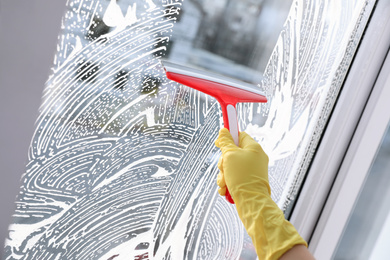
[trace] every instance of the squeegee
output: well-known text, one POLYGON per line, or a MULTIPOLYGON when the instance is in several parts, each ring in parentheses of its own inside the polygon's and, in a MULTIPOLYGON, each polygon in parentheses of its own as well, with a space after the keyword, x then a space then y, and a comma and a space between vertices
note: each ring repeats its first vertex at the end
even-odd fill
MULTIPOLYGON (((236 145, 239 146, 239 132, 236 108, 236 103, 247 102, 267 102, 267 99, 257 86, 246 83, 242 81, 206 71, 181 65, 166 61, 162 61, 162 64, 165 70, 167 78, 207 94, 215 98, 220 103, 222 111, 224 127, 228 129, 230 132, 236 145)), ((232 205, 234 202, 227 188, 225 197, 232 205)))

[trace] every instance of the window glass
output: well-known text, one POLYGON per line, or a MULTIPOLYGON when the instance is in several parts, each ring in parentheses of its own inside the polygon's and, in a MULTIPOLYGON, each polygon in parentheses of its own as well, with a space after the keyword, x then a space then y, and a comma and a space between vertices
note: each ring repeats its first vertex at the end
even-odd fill
POLYGON ((236 213, 235 208, 218 195, 216 181, 218 171, 216 164, 220 153, 213 143, 222 125, 219 104, 212 98, 166 79, 159 60, 163 58, 204 68, 254 83, 266 93, 269 100, 268 104, 243 104, 238 107, 240 129, 245 130, 261 143, 270 158, 270 181, 273 198, 284 211, 292 205, 356 49, 373 5, 374 1, 289 1, 167 0, 68 0, 51 75, 47 82, 29 152, 29 160, 16 203, 16 209, 5 246, 6 259, 256 259, 254 248, 236 213))

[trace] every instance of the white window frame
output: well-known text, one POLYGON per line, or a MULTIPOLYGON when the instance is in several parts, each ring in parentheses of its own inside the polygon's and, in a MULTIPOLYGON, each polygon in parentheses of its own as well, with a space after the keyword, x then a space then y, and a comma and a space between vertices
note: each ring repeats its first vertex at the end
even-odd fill
POLYGON ((336 105, 314 159, 298 199, 290 220, 305 239, 309 241, 309 248, 317 259, 331 259, 339 241, 378 148, 390 118, 390 58, 386 56, 389 50, 390 42, 390 0, 379 0, 370 20, 336 105))

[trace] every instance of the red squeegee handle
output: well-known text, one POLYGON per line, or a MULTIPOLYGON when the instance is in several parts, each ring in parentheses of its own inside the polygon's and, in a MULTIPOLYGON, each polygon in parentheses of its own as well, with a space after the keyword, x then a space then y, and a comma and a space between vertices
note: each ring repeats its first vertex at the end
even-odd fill
MULTIPOLYGON (((230 132, 233 138, 234 142, 238 147, 239 143, 239 130, 238 125, 237 114, 235 104, 228 104, 224 102, 219 100, 220 105, 221 105, 224 124, 224 127, 227 128, 230 132)), ((227 186, 226 187, 226 191, 225 196, 226 200, 232 204, 234 204, 234 202, 233 198, 232 198, 227 186)))

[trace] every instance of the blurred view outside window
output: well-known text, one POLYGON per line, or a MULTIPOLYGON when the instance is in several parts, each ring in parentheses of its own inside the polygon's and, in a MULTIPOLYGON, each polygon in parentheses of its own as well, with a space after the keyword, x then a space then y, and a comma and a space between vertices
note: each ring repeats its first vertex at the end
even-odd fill
POLYGON ((373 162, 367 178, 363 186, 358 199, 349 220, 334 256, 334 259, 367 259, 372 260, 387 259, 389 254, 388 244, 390 240, 390 180, 389 176, 390 168, 390 129, 389 126, 384 136, 382 143, 373 162))
POLYGON ((184 3, 182 14, 183 18, 175 25, 170 46, 172 50, 168 56, 164 57, 176 62, 196 66, 222 74, 256 84, 260 83, 265 68, 288 14, 292 1, 278 1, 264 0, 242 1, 220 0, 213 1, 209 0, 192 0, 184 3))
POLYGON ((375 1, 363 1, 208 0, 68 0, 53 66, 43 94, 42 102, 29 150, 29 159, 16 202, 16 208, 5 245, 6 259, 256 259, 255 250, 238 217, 235 208, 218 195, 216 181, 218 170, 216 164, 221 153, 213 144, 222 125, 220 107, 214 99, 167 79, 159 62, 162 58, 220 73, 255 84, 267 94, 268 104, 245 104, 238 107, 240 129, 247 131, 259 142, 270 157, 269 172, 273 199, 287 213, 292 206, 352 59, 375 1))

